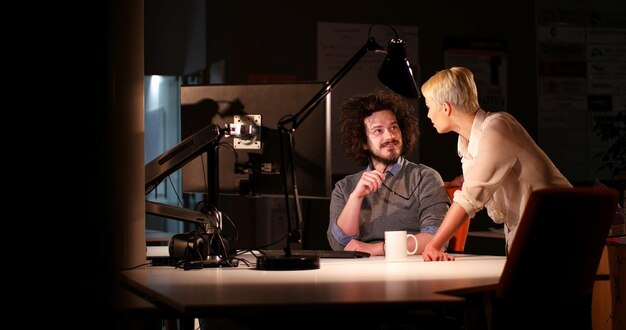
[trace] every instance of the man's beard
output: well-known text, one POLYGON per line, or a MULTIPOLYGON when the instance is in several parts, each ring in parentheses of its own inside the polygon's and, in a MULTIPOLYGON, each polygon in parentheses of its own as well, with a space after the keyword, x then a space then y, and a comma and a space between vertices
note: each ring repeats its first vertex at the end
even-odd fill
POLYGON ((388 156, 387 157, 380 155, 375 154, 370 151, 370 155, 372 159, 383 164, 387 166, 395 164, 398 160, 400 156, 400 152, 394 152, 388 156))

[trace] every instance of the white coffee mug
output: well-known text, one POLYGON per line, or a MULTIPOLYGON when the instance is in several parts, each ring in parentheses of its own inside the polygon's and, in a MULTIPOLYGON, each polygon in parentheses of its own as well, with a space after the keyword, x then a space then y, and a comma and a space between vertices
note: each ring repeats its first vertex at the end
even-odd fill
POLYGON ((385 244, 384 242, 385 257, 388 259, 399 259, 406 258, 407 255, 416 253, 418 247, 418 243, 417 239, 415 235, 409 234, 405 231, 385 231, 385 244), (409 238, 413 239, 415 244, 413 250, 409 252, 407 241, 408 237, 409 238))

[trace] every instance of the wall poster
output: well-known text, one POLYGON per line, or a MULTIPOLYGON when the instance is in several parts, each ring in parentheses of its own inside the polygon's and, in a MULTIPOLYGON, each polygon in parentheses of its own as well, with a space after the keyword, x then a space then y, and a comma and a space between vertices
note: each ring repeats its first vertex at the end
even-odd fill
POLYGON ((507 47, 505 41, 497 40, 474 39, 462 38, 446 38, 444 41, 444 64, 446 69, 455 66, 461 66, 466 67, 472 71, 478 88, 479 103, 484 110, 492 112, 499 111, 506 111, 507 91, 507 47))
POLYGON ((538 142, 570 181, 612 180, 618 176, 619 168, 626 170, 624 146, 620 154, 605 158, 607 150, 612 146, 619 150, 619 138, 602 138, 602 134, 621 130, 623 135, 625 129, 624 114, 626 106, 626 9, 615 1, 581 1, 576 7, 555 0, 537 2, 537 30, 538 142), (622 120, 615 120, 621 112, 622 120))

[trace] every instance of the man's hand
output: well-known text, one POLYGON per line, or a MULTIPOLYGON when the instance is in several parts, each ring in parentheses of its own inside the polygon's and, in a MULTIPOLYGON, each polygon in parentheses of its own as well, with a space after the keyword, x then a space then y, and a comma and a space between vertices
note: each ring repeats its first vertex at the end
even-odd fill
POLYGON ((355 190, 353 192, 358 198, 362 198, 367 195, 378 190, 382 186, 382 182, 385 178, 385 174, 377 170, 373 170, 368 172, 364 172, 356 186, 355 190))
POLYGON ((353 251, 368 252, 371 256, 380 255, 384 255, 384 250, 382 242, 376 243, 367 243, 354 239, 352 239, 344 248, 345 251, 353 251))

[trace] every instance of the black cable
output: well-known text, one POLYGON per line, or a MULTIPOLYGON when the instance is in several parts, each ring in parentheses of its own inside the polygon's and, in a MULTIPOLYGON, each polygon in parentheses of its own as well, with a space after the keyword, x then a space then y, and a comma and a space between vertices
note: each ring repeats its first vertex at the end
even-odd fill
POLYGON ((231 225, 232 229, 233 229, 234 235, 233 241, 235 242, 239 239, 238 230, 236 226, 232 220, 227 214, 223 213, 220 212, 221 215, 226 218, 231 225))
POLYGON ((288 238, 288 235, 285 235, 274 241, 266 244, 264 245, 259 246, 255 248, 243 250, 238 254, 242 254, 246 252, 250 252, 254 254, 253 252, 254 250, 259 251, 268 247, 276 244, 282 241, 283 240, 288 238))
POLYGON ((240 261, 238 262, 242 262, 248 267, 250 266, 250 262, 247 260, 243 258, 235 258, 233 259, 240 261))
POLYGON ((183 268, 184 268, 186 263, 187 263, 187 261, 183 259, 184 260, 181 260, 177 261, 177 262, 174 267, 176 268, 174 269, 183 268))
POLYGON ((168 182, 169 182, 171 187, 177 198, 180 207, 181 206, 182 208, 183 204, 182 199, 181 199, 179 194, 171 179, 171 176, 168 176, 168 182))
MULTIPOLYGON (((200 204, 205 203, 208 207, 212 208, 214 212, 216 212, 221 217, 226 219, 230 223, 232 230, 233 228, 234 237, 232 238, 233 242, 235 242, 239 239, 238 230, 235 224, 230 217, 226 214, 220 211, 219 210, 215 205, 202 201, 197 204, 200 204)), ((209 212, 207 211, 209 210, 205 210, 203 206, 201 209, 203 213, 209 212)), ((222 228, 221 227, 221 232, 223 232, 223 228, 222 228)), ((223 227, 223 223, 224 224, 222 220, 222 227, 223 227)), ((198 209, 198 206, 195 208, 198 209)))
POLYGON ((152 264, 151 260, 150 262, 145 263, 134 266, 129 268, 123 269, 120 271, 132 270, 143 266, 147 266, 152 265, 152 264))
POLYGON ((216 149, 218 149, 222 146, 227 146, 229 150, 230 150, 233 152, 235 159, 235 163, 238 163, 238 154, 235 148, 231 143, 223 141, 217 144, 216 149))

